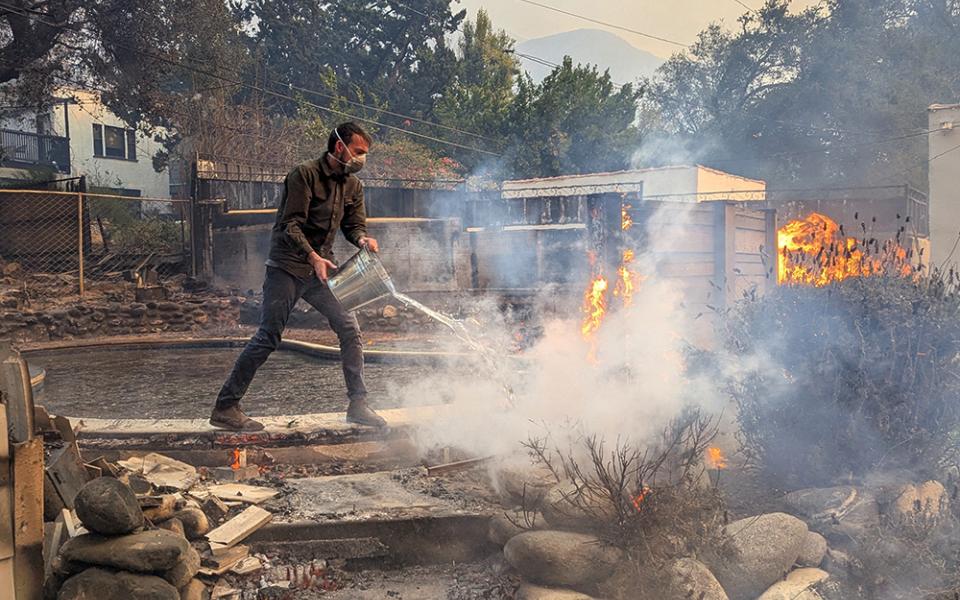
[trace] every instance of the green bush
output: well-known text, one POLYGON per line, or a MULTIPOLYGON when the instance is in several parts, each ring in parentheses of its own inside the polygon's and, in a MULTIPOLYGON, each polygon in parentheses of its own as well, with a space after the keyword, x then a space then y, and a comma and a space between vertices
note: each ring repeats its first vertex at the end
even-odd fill
POLYGON ((908 468, 920 475, 934 475, 956 460, 960 427, 960 288, 954 273, 917 278, 886 276, 849 279, 823 287, 783 286, 762 297, 746 299, 727 315, 725 336, 727 348, 742 358, 742 367, 730 378, 745 450, 771 475, 788 485, 805 486, 828 484, 877 469, 908 468))

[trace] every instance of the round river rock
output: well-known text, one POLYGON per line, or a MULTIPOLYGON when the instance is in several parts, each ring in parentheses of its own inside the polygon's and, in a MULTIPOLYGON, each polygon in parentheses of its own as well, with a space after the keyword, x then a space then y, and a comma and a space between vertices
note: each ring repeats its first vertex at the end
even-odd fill
POLYGON ((609 578, 618 562, 624 558, 622 552, 607 545, 595 537, 585 534, 556 531, 528 531, 515 536, 508 541, 504 548, 504 554, 507 561, 527 580, 544 585, 582 587, 591 585, 609 578))
POLYGON ((144 525, 144 517, 136 497, 130 488, 115 478, 107 477, 100 477, 85 484, 75 498, 75 508, 78 516, 88 530, 105 535, 122 535, 135 531, 144 525))
POLYGON ((122 572, 115 573, 92 567, 68 579, 61 588, 57 596, 57 600, 89 600, 94 598, 101 600, 180 600, 180 594, 177 589, 159 577, 148 575, 139 575, 122 572))
POLYGON ((726 542, 720 555, 707 560, 708 566, 731 600, 754 600, 770 586, 788 573, 800 555, 807 537, 808 529, 803 521, 785 513, 772 513, 737 520, 727 525, 724 531, 726 542))

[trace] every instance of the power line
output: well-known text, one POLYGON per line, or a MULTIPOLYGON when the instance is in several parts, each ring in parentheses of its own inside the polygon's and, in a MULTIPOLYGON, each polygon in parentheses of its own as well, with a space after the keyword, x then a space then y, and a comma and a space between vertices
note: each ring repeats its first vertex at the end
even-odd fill
MULTIPOLYGON (((509 52, 523 59, 552 68, 558 68, 563 66, 557 63, 531 55, 513 50, 509 52)), ((621 84, 611 80, 610 82, 616 89, 621 89, 627 84, 621 84)))
POLYGON ((883 179, 883 181, 888 181, 901 178, 908 175, 914 170, 921 167, 926 166, 943 157, 960 149, 960 144, 959 144, 906 168, 893 175, 890 175, 883 179))
MULTIPOLYGON (((861 143, 795 152, 781 152, 753 158, 717 159, 714 163, 729 163, 757 161, 778 157, 797 156, 830 152, 888 143, 925 135, 937 130, 928 130, 919 132, 861 143)), ((220 74, 188 66, 178 61, 162 56, 155 55, 136 48, 118 44, 119 47, 125 47, 134 52, 177 67, 231 84, 240 86, 275 97, 295 102, 300 100, 292 96, 267 88, 229 79, 220 74)), ((380 122, 373 119, 358 117, 349 113, 307 101, 303 102, 318 109, 349 118, 375 124, 385 128, 416 137, 459 148, 499 157, 496 153, 408 130, 380 122)), ((23 13, 17 14, 40 21, 52 27, 64 28, 65 26, 50 23, 23 13)), ((567 12, 546 5, 542 5, 531 0, 519 0, 561 12, 567 12)), ((19 8, 0 3, 0 7, 16 12, 19 8)), ((92 40, 96 38, 90 34, 84 35, 92 40)), ((379 110, 372 106, 372 110, 379 110)), ((644 35, 640 32, 632 31, 644 35)))
MULTIPOLYGON (((526 53, 519 52, 515 49, 510 49, 507 52, 535 63, 554 69, 560 67, 561 65, 547 59, 526 53)), ((415 13, 423 16, 429 19, 433 19, 433 17, 414 8, 403 2, 396 1, 397 4, 415 13)), ((611 82, 616 87, 621 89, 625 85, 615 82, 611 82)), ((456 30, 463 33, 463 26, 461 23, 456 30)))
POLYGON ((741 0, 732 0, 744 8, 749 12, 755 12, 755 9, 751 8, 751 7, 741 0))
POLYGON ((877 145, 919 137, 928 135, 941 129, 937 128, 928 130, 860 143, 851 144, 800 151, 788 151, 773 153, 760 157, 747 157, 711 160, 710 163, 724 163, 755 162, 775 158, 827 153, 877 145))
MULTIPOLYGON (((302 101, 293 96, 264 87, 246 83, 242 81, 232 80, 217 73, 189 66, 180 61, 147 52, 141 49, 118 43, 118 47, 125 48, 133 52, 194 73, 199 74, 278 98, 294 102, 302 101)), ((368 118, 357 116, 347 112, 304 100, 304 103, 314 108, 354 120, 374 124, 383 128, 426 140, 480 153, 500 157, 498 153, 471 146, 416 132, 368 118)), ((35 20, 51 27, 66 29, 66 26, 48 22, 38 17, 21 12, 19 8, 0 3, 0 8, 5 8, 26 18, 35 20)), ((92 40, 97 41, 94 35, 76 31, 79 34, 92 40)), ((365 107, 378 112, 385 112, 381 108, 369 107, 365 107)), ((436 123, 426 122, 433 126, 446 127, 436 123)), ((309 92, 323 95, 313 90, 299 90, 309 92)), ((286 84, 289 89, 297 89, 291 84, 286 84)), ((457 130, 474 136, 478 134, 457 130)), ((416 117, 403 117, 412 120, 416 117)))
POLYGON ((686 48, 688 44, 650 34, 630 28, 603 21, 568 11, 532 0, 518 0, 521 2, 542 8, 590 22, 637 35, 681 47, 686 48))

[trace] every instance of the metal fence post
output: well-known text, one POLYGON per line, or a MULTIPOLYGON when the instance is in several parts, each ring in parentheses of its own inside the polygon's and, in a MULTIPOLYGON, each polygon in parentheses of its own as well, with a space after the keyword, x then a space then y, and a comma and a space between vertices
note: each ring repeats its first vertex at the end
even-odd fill
POLYGON ((78 237, 78 262, 79 296, 83 297, 85 292, 84 277, 84 236, 83 213, 83 198, 84 194, 78 191, 77 198, 78 237))

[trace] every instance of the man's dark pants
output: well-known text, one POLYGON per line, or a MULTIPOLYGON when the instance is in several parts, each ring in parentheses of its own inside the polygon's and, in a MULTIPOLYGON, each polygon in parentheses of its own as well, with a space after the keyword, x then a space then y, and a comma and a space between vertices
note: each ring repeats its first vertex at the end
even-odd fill
POLYGON ((259 328, 241 353, 217 398, 217 409, 224 409, 238 404, 245 393, 257 370, 280 345, 281 337, 294 306, 301 297, 314 308, 326 317, 339 340, 343 370, 347 386, 348 396, 351 400, 365 398, 367 393, 363 379, 363 361, 362 344, 359 326, 354 315, 346 311, 325 284, 312 275, 305 281, 279 268, 267 267, 263 288, 263 300, 259 328))

